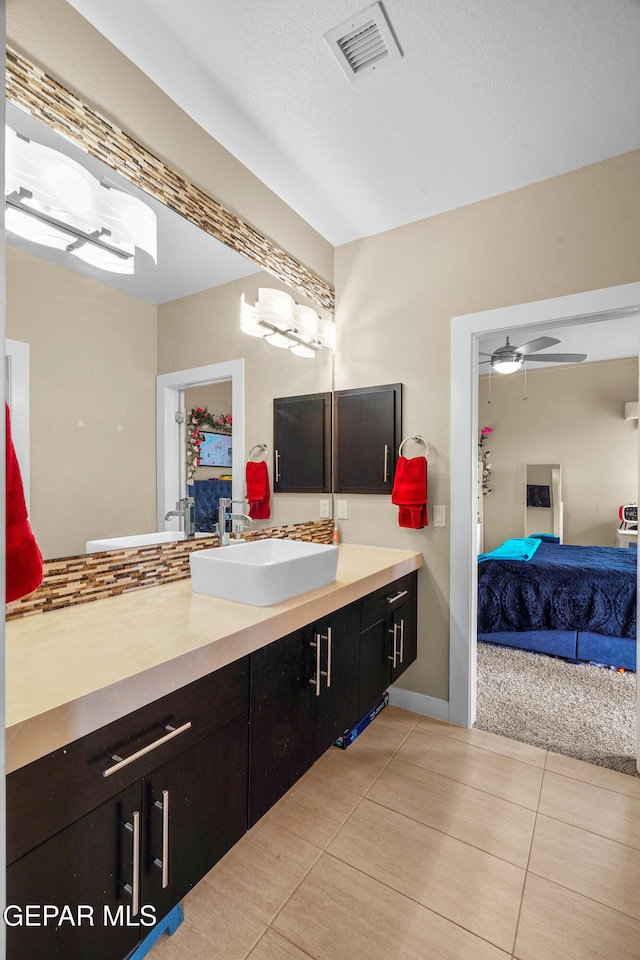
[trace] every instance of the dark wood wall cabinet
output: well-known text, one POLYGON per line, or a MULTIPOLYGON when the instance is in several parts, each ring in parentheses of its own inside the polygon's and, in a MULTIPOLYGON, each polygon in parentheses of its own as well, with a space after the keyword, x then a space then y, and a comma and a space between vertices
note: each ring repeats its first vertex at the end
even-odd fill
POLYGON ((401 441, 402 421, 401 417, 402 383, 334 391, 334 491, 338 493, 389 494, 393 486, 398 447, 401 441))
POLYGON ((91 958, 95 960, 123 960, 150 931, 343 732, 353 725, 417 656, 416 571, 387 586, 267 646, 10 774, 7 778, 7 898, 9 923, 30 907, 38 911, 39 923, 7 926, 7 956, 12 960, 91 958), (51 910, 70 910, 75 922, 57 923, 53 914, 43 923, 44 904, 51 910))
POLYGON ((274 469, 273 492, 331 492, 331 393, 314 394, 274 399, 274 469))

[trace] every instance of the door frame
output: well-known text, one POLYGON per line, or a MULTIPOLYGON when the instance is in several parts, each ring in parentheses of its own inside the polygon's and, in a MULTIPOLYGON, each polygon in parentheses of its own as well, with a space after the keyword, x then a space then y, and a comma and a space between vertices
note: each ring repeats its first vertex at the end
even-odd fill
POLYGON ((242 502, 244 485, 244 358, 174 372, 156 377, 157 410, 156 415, 157 441, 156 461, 157 465, 157 531, 171 529, 164 519, 167 512, 174 509, 176 504, 185 494, 185 426, 176 422, 176 414, 182 412, 184 389, 225 380, 232 381, 232 408, 231 413, 233 421, 232 468, 232 496, 235 501, 242 502))
MULTIPOLYGON (((453 317, 451 323, 451 480, 449 720, 465 727, 471 727, 476 717, 476 631, 477 591, 476 507, 477 485, 478 360, 479 340, 485 336, 520 327, 578 324, 640 313, 640 281, 576 294, 453 317)), ((637 639, 637 650, 640 655, 640 635, 637 639)))

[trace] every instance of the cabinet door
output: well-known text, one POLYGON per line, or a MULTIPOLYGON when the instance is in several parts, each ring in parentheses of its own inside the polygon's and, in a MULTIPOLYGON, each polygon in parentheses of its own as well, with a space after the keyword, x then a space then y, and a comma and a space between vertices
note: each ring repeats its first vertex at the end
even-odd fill
POLYGON ((395 681, 417 657, 417 599, 415 596, 395 611, 391 618, 392 646, 395 642, 395 656, 391 662, 391 682, 395 681))
POLYGON ((360 637, 360 675, 359 714, 362 715, 373 706, 389 686, 391 678, 392 636, 391 617, 385 617, 376 622, 363 632, 360 637))
POLYGON ((296 781, 315 761, 315 697, 312 685, 315 667, 315 652, 310 646, 308 632, 297 630, 251 655, 251 674, 249 824, 253 825, 296 781))
POLYGON ((248 713, 243 713, 211 735, 147 776, 143 783, 143 808, 145 812, 145 838, 142 872, 142 888, 145 902, 155 904, 157 919, 164 917, 247 830, 248 746, 248 713))
POLYGON ((334 395, 334 457, 335 491, 346 493, 390 493, 392 489, 398 448, 401 438, 401 383, 353 390, 336 391, 334 395))
POLYGON ((328 492, 331 488, 331 393, 274 399, 274 492, 328 492))
MULTIPOLYGON (((320 644, 319 662, 321 671, 319 692, 316 697, 317 713, 317 728, 316 753, 319 757, 351 725, 359 718, 359 605, 354 604, 313 625, 313 642, 320 644)), ((313 650, 317 655, 317 647, 313 650)))
POLYGON ((122 960, 150 930, 140 925, 142 915, 134 916, 132 910, 132 894, 123 889, 125 884, 133 888, 135 843, 142 840, 141 784, 136 783, 59 833, 11 865, 7 871, 7 903, 13 905, 55 905, 61 910, 67 904, 77 922, 66 921, 57 926, 52 919, 48 925, 7 926, 7 956, 13 960, 89 958, 93 960, 122 960), (124 824, 133 825, 133 812, 138 814, 136 834, 124 824), (105 923, 106 909, 116 921, 105 923))

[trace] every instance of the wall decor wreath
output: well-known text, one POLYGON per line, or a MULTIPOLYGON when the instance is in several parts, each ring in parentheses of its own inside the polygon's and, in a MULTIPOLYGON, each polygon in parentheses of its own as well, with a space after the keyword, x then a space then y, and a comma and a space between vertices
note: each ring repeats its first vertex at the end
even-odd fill
POLYGON ((186 452, 187 472, 187 484, 192 485, 195 480, 195 472, 200 463, 200 448, 203 441, 203 433, 208 431, 230 435, 232 434, 232 414, 210 414, 207 408, 197 407, 191 409, 187 415, 186 421, 187 431, 187 448, 186 452))

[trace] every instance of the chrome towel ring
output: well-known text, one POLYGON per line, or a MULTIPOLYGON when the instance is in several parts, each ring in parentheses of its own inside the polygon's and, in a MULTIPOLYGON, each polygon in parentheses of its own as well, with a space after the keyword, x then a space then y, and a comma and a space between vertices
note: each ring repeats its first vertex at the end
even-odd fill
POLYGON ((255 450, 262 451, 264 455, 263 459, 266 459, 267 453, 267 444, 258 443, 254 445, 250 450, 247 458, 251 461, 252 455, 255 450))
POLYGON ((426 460, 429 450, 429 446, 426 440, 420 435, 411 435, 411 436, 404 438, 400 444, 398 451, 398 455, 401 456, 402 454, 402 449, 405 443, 409 441, 415 441, 424 445, 426 449, 424 455, 426 460))

